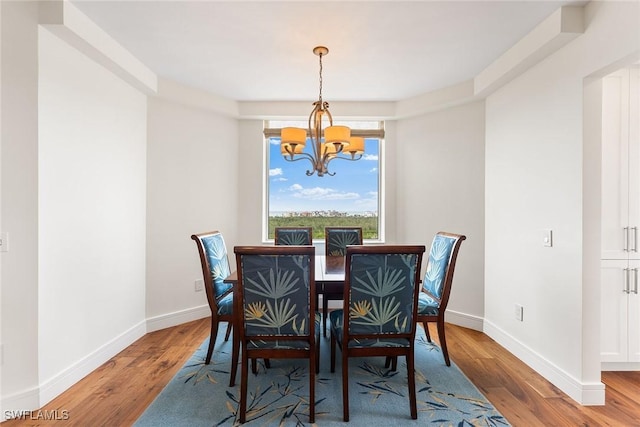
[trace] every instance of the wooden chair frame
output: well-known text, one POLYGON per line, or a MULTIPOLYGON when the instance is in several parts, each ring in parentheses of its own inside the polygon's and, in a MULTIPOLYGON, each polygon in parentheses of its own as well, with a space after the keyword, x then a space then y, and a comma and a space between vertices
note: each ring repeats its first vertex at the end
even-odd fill
MULTIPOLYGON (((425 246, 417 245, 383 245, 379 246, 348 246, 345 264, 345 281, 343 299, 343 309, 342 340, 338 341, 331 327, 331 372, 335 372, 335 354, 336 344, 341 348, 342 356, 343 418, 345 422, 349 421, 348 365, 348 358, 353 357, 386 356, 385 366, 387 367, 389 361, 395 359, 399 356, 405 356, 407 363, 409 399, 412 419, 417 419, 417 405, 416 400, 414 350, 418 294, 420 286, 420 279, 422 258, 425 251, 425 246), (351 274, 352 256, 356 254, 412 254, 417 256, 417 263, 412 281, 413 285, 413 304, 410 331, 405 333, 363 334, 351 335, 349 331, 349 321, 351 286, 351 274), (376 339, 381 337, 395 339, 408 339, 407 347, 360 347, 348 346, 353 339, 376 339)), ((395 362, 393 368, 397 367, 395 362)))
POLYGON ((274 245, 283 245, 283 243, 278 243, 280 242, 279 235, 281 231, 305 231, 310 236, 310 240, 308 245, 313 245, 313 232, 312 227, 275 227, 274 232, 274 245))
MULTIPOLYGON (((336 300, 338 301, 343 299, 343 293, 332 293, 322 292, 323 300, 322 314, 323 320, 323 335, 326 339, 327 335, 327 331, 328 300, 336 300)), ((336 230, 357 230, 359 235, 359 239, 358 245, 363 245, 363 236, 361 227, 325 227, 325 257, 328 258, 332 255, 329 254, 329 238, 331 233, 336 230)))
MULTIPOLYGON (((222 235, 219 231, 215 230, 192 235, 191 239, 195 241, 199 252, 206 296, 211 312, 211 323, 209 344, 205 361, 205 364, 209 364, 211 359, 214 347, 220 322, 229 322, 225 336, 225 341, 228 341, 234 322, 234 314, 224 315, 219 315, 217 301, 215 293, 211 266, 202 240, 219 234, 222 239, 222 235)), ((233 385, 235 380, 235 374, 238 358, 238 349, 234 342, 232 353, 231 378, 230 385, 233 385)), ((224 297, 232 293, 232 287, 219 298, 224 297)), ((226 261, 228 267, 228 254, 226 261)))
POLYGON ((461 243, 466 239, 465 235, 458 234, 441 231, 435 234, 437 235, 456 239, 451 251, 444 279, 442 297, 438 298, 423 287, 420 291, 427 293, 430 297, 439 302, 438 311, 438 315, 433 315, 417 314, 416 321, 422 324, 424 328, 427 340, 431 343, 431 338, 428 327, 429 322, 437 322, 438 337, 446 365, 450 366, 451 363, 447 347, 445 331, 445 312, 450 296, 453 278, 458 254, 461 243))
POLYGON ((241 381, 240 404, 238 409, 240 423, 244 423, 246 418, 248 370, 249 359, 263 358, 267 359, 290 358, 307 358, 309 362, 309 423, 315 423, 315 376, 318 371, 319 351, 319 342, 316 342, 315 316, 316 312, 315 293, 315 248, 311 246, 293 246, 282 245, 278 246, 236 246, 234 250, 236 257, 238 281, 234 291, 236 319, 236 333, 238 333, 242 349, 241 381), (243 305, 244 296, 243 275, 243 257, 252 255, 303 255, 309 257, 309 307, 308 334, 304 335, 286 336, 280 335, 276 336, 260 335, 255 336, 247 335, 244 325, 245 323, 243 305), (248 343, 253 340, 268 341, 277 340, 308 341, 308 348, 249 348, 248 343))

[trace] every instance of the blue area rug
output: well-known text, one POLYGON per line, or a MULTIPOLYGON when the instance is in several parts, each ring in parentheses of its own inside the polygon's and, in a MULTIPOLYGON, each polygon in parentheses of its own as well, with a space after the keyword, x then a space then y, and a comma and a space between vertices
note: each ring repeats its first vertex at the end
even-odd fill
MULTIPOLYGON (((351 358, 349 371, 350 421, 347 425, 342 420, 342 397, 340 353, 337 349, 336 373, 330 373, 330 343, 328 338, 321 338, 320 372, 316 378, 316 426, 348 425, 373 427, 433 425, 444 426, 510 426, 507 421, 452 362, 451 367, 446 367, 439 347, 426 341, 422 328, 418 328, 416 347, 416 379, 418 420, 411 420, 408 398, 406 365, 403 358, 399 359, 396 373, 384 368, 384 358, 351 358)), ((231 341, 223 342, 225 329, 221 326, 210 366, 204 364, 208 340, 205 341, 135 423, 135 427, 190 426, 231 426, 240 425, 236 419, 239 397, 240 368, 238 370, 236 387, 228 387, 230 363, 231 341)), ((249 373, 249 391, 247 421, 244 425, 257 426, 297 426, 308 425, 308 361, 300 359, 274 360, 268 370, 259 362, 258 375, 249 373)))

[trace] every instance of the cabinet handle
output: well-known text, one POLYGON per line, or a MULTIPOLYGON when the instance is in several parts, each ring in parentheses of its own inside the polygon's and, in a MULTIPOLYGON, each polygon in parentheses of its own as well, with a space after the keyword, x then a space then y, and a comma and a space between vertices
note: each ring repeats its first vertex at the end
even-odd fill
POLYGON ((634 288, 633 293, 637 295, 638 293, 638 268, 635 268, 633 269, 634 273, 634 288))
POLYGON ((623 251, 628 252, 629 250, 629 227, 625 227, 623 228, 624 232, 624 244, 623 251))
POLYGON ((638 243, 637 239, 638 233, 638 227, 634 227, 630 228, 633 230, 633 247, 632 251, 634 252, 638 252, 638 243))
POLYGON ((625 268, 624 270, 623 268, 624 276, 624 285, 623 292, 627 294, 631 293, 630 292, 629 283, 629 271, 631 271, 627 268, 625 268))

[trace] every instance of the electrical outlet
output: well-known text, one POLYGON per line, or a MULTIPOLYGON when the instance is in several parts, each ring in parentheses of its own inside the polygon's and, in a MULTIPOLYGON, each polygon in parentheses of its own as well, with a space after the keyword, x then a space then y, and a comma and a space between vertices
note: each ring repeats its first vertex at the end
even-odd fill
POLYGON ((521 321, 523 321, 523 306, 519 304, 516 304, 515 307, 515 316, 516 320, 521 321))
POLYGON ((553 234, 551 229, 543 229, 541 235, 542 233, 542 242, 544 247, 552 247, 553 245, 553 234))
POLYGON ((7 232, 3 232, 1 233, 0 234, 0 252, 8 252, 8 246, 9 242, 8 238, 8 234, 7 232))
POLYGON ((199 292, 203 290, 204 283, 202 279, 199 279, 194 281, 195 289, 194 287, 195 292, 199 292))

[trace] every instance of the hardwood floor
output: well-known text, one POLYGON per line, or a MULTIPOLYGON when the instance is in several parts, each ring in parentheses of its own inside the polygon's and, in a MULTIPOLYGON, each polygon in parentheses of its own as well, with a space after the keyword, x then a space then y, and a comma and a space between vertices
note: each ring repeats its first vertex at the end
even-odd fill
MULTIPOLYGON (((606 406, 580 406, 483 333, 447 324, 447 336, 451 358, 513 426, 640 426, 640 372, 603 372, 602 379, 607 386, 606 406)), ((209 332, 209 319, 203 319, 175 327, 147 334, 44 407, 41 414, 34 410, 29 419, 17 419, 3 422, 1 427, 28 426, 127 426, 132 424, 207 336, 209 332), (65 420, 42 420, 53 415, 65 420)), ((431 336, 437 336, 436 330, 431 330, 431 336)))

